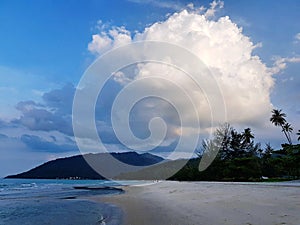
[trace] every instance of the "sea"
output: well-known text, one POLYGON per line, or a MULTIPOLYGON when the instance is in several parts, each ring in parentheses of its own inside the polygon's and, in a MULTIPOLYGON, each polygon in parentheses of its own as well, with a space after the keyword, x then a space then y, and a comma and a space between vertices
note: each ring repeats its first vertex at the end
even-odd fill
MULTIPOLYGON (((0 179, 0 225, 118 225, 122 224, 123 218, 123 213, 121 209, 115 206, 110 204, 93 201, 91 197, 97 195, 111 195, 122 194, 122 190, 118 189, 102 189, 98 187, 111 187, 120 186, 119 182, 104 180, 57 180, 35 179, 0 179), (77 189, 73 187, 91 187, 91 189, 77 189)), ((133 184, 133 181, 124 182, 121 185, 133 184)))

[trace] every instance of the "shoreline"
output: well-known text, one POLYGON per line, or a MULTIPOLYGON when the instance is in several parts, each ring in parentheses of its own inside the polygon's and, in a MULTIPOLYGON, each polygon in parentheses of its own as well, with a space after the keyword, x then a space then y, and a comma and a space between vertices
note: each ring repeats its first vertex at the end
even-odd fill
POLYGON ((183 224, 187 225, 232 224, 271 224, 281 224, 298 225, 300 220, 300 204, 299 200, 300 192, 300 183, 285 182, 275 183, 239 183, 217 182, 189 182, 168 181, 154 182, 150 185, 138 186, 123 186, 124 194, 105 196, 96 196, 92 197, 93 200, 115 205, 123 210, 124 214, 124 224, 133 225, 149 225, 166 224, 175 225, 183 224))

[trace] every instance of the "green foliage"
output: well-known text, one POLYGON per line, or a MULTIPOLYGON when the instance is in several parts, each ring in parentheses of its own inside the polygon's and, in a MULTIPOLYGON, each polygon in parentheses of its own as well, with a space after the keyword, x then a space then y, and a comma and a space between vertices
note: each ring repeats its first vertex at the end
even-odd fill
POLYGON ((300 176, 300 144, 296 145, 289 145, 283 146, 284 150, 287 152, 287 156, 285 158, 285 165, 284 165, 287 171, 288 176, 292 177, 293 178, 299 178, 300 176))
POLYGON ((242 133, 237 132, 236 130, 227 123, 218 128, 215 132, 213 139, 209 140, 204 140, 202 145, 203 147, 202 151, 207 153, 217 151, 219 151, 217 158, 224 160, 239 158, 256 156, 260 154, 259 149, 260 151, 260 144, 255 144, 253 140, 254 136, 252 133, 250 128, 246 128, 242 133))
POLYGON ((265 149, 261 149, 260 144, 254 144, 254 135, 253 135, 250 128, 245 129, 242 133, 238 132, 228 124, 224 124, 217 129, 212 139, 203 141, 202 148, 203 146, 202 152, 219 151, 217 157, 209 167, 205 171, 199 172, 198 168, 201 157, 200 153, 198 158, 190 160, 185 166, 172 177, 169 179, 176 180, 192 180, 197 181, 201 180, 210 181, 258 181, 262 180, 262 177, 267 177, 273 180, 281 180, 300 179, 300 144, 296 145, 284 144, 282 146, 282 150, 278 151, 274 151, 270 144, 266 144, 265 149))
POLYGON ((209 181, 253 181, 259 180, 262 175, 260 158, 256 157, 251 157, 247 158, 239 158, 228 160, 224 160, 216 159, 204 172, 199 172, 198 167, 201 158, 191 160, 189 163, 172 177, 169 179, 176 180, 191 180, 198 181, 202 180, 209 181))
POLYGON ((272 115, 270 119, 271 122, 276 126, 283 126, 286 122, 286 118, 285 120, 286 115, 287 114, 283 113, 281 109, 279 110, 277 109, 273 109, 272 111, 272 115))
POLYGON ((272 111, 272 115, 270 119, 271 122, 276 126, 280 126, 282 129, 282 131, 287 139, 289 144, 291 145, 292 144, 291 137, 290 135, 293 130, 291 124, 287 123, 286 118, 285 120, 286 114, 282 112, 282 110, 273 109, 272 111))
POLYGON ((238 158, 230 160, 231 161, 226 161, 225 165, 226 167, 225 172, 227 173, 223 173, 225 178, 226 177, 230 178, 233 180, 242 181, 255 180, 259 179, 262 175, 261 167, 260 165, 260 161, 258 157, 248 157, 246 158, 238 158))

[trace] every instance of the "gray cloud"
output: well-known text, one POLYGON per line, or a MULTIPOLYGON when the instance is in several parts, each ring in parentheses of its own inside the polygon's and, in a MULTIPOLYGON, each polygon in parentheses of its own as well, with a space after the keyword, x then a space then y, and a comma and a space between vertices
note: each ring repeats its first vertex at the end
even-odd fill
POLYGON ((54 131, 56 130, 65 134, 69 135, 73 135, 73 133, 71 125, 71 116, 66 115, 62 116, 57 115, 55 112, 52 112, 45 109, 32 108, 32 109, 26 111, 22 111, 23 115, 18 119, 14 120, 13 123, 25 126, 27 128, 30 130, 37 131, 54 131))
POLYGON ((2 140, 8 138, 8 136, 0 133, 0 140, 2 140))
POLYGON ((0 119, 0 128, 4 128, 8 126, 8 123, 0 119))
POLYGON ((20 139, 23 143, 31 149, 37 151, 43 151, 56 153, 63 152, 69 152, 76 151, 77 149, 77 147, 75 143, 74 142, 71 144, 56 144, 55 142, 51 142, 44 139, 38 136, 32 135, 22 135, 20 139))
MULTIPOLYGON (((72 109, 73 99, 76 88, 72 84, 68 84, 59 89, 52 90, 44 94, 41 102, 37 102, 29 100, 20 102, 16 105, 16 109, 21 113, 20 117, 8 123, 10 127, 20 128, 20 133, 15 135, 20 136, 19 142, 26 146, 26 148, 35 152, 39 151, 41 152, 58 153, 69 152, 77 150, 76 144, 73 139, 72 116, 72 109)), ((146 109, 144 104, 137 104, 131 112, 130 119, 130 125, 133 132, 136 136, 143 139, 149 136, 149 129, 148 124, 151 119, 158 116, 164 118, 168 125, 168 132, 163 146, 157 148, 152 151, 157 152, 171 152, 174 148, 173 142, 177 136, 169 126, 178 125, 178 116, 175 110, 161 110, 165 107, 173 108, 169 105, 162 104, 161 100, 149 99, 146 109), (167 111, 168 114, 162 113, 167 111), (141 110, 145 113, 140 113, 141 110)), ((116 151, 127 149, 118 139, 111 124, 111 108, 115 98, 122 86, 112 78, 107 83, 101 92, 95 107, 95 117, 98 134, 103 144, 109 149, 116 151)), ((0 126, 9 126, 4 122, 0 122, 0 126)), ((81 138, 89 137, 83 133, 81 138)), ((82 107, 86 107, 84 101, 82 107)))
POLYGON ((53 90, 43 95, 43 99, 45 102, 46 106, 51 108, 54 109, 56 114, 61 115, 70 115, 72 112, 72 106, 74 94, 76 89, 75 88, 72 84, 67 84, 61 89, 59 89, 53 90))
POLYGON ((27 100, 29 101, 22 101, 17 104, 16 107, 17 110, 24 112, 28 111, 34 107, 43 107, 43 105, 35 102, 31 100, 27 100))
POLYGON ((23 101, 18 103, 16 107, 22 114, 20 118, 12 121, 13 124, 20 125, 24 126, 30 130, 37 131, 58 131, 64 134, 71 136, 73 135, 72 122, 71 118, 72 107, 72 103, 75 89, 72 85, 68 84, 61 89, 51 91, 43 95, 44 104, 38 103, 31 101, 23 101))
MULTIPOLYGON (((74 141, 68 137, 73 137, 72 118, 72 109, 73 99, 76 88, 72 84, 68 84, 59 89, 52 90, 42 95, 43 102, 40 103, 29 100, 19 102, 15 108, 21 112, 20 118, 12 120, 10 124, 16 127, 24 127, 31 131, 41 131, 48 132, 57 131, 67 136, 64 141, 68 145, 74 146, 74 141)), ((110 119, 111 107, 114 99, 118 92, 120 85, 112 80, 109 83, 109 87, 105 87, 96 105, 96 112, 95 116, 97 123, 97 128, 102 142, 106 144, 115 144, 119 145, 121 144, 115 135, 111 125, 110 119)), ((60 149, 60 148, 42 140, 40 137, 28 135, 26 133, 22 137, 22 142, 26 143, 28 147, 34 149, 51 150, 51 148, 60 149)), ((57 141, 56 135, 51 134, 49 137, 53 143, 57 141)), ((4 122, 0 121, 0 127, 5 126, 4 122)), ((69 146, 63 146, 62 151, 64 151, 64 148, 69 146)))

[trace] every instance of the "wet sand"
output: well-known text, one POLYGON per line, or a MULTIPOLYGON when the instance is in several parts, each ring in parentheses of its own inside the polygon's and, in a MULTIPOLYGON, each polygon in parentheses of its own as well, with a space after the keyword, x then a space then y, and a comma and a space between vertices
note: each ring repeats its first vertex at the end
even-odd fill
POLYGON ((224 224, 232 225, 249 224, 256 225, 281 224, 296 225, 300 225, 300 187, 299 183, 237 183, 211 182, 188 182, 162 181, 151 185, 141 186, 129 186, 124 188, 125 192, 124 194, 103 197, 102 195, 94 199, 116 205, 122 208, 125 214, 124 223, 127 225, 199 225, 226 225, 224 224))

